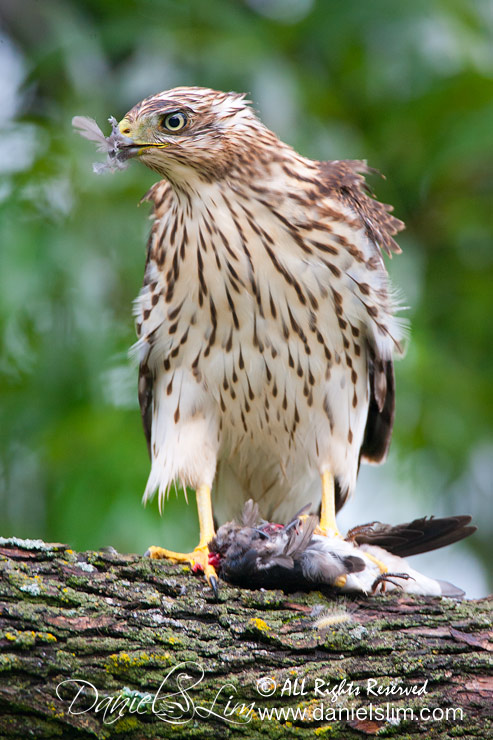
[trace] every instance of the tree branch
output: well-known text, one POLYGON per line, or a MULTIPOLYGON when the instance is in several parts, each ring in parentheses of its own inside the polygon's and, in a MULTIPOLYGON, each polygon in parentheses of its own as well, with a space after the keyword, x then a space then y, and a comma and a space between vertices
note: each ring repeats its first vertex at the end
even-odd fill
POLYGON ((203 580, 181 566, 108 551, 76 553, 62 545, 25 540, 0 540, 0 646, 0 738, 153 738, 312 737, 357 738, 378 733, 410 738, 424 734, 436 738, 488 736, 488 714, 493 698, 493 682, 489 668, 491 600, 456 602, 448 599, 420 598, 395 594, 363 598, 325 595, 317 591, 306 594, 242 590, 222 584, 218 603, 203 580), (289 712, 284 716, 264 716, 272 708, 289 712))

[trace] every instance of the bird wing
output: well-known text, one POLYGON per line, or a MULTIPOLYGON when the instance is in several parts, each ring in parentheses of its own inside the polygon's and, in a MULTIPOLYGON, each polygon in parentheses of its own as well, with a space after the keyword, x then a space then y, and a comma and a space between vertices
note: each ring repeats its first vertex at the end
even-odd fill
POLYGON ((152 373, 149 369, 147 362, 141 362, 139 368, 138 395, 141 414, 149 455, 151 458, 151 444, 152 422, 153 392, 154 379, 152 373))
POLYGON ((380 202, 373 197, 372 192, 365 179, 363 174, 380 174, 377 170, 369 167, 364 160, 337 160, 335 161, 319 162, 321 177, 325 185, 327 195, 340 199, 352 208, 360 217, 364 225, 369 238, 381 251, 386 253, 390 256, 394 253, 398 254, 402 251, 392 236, 404 228, 404 223, 392 214, 393 207, 380 202))
POLYGON ((395 386, 393 361, 378 358, 374 347, 368 342, 369 383, 370 397, 367 420, 363 442, 360 452, 360 457, 366 461, 378 463, 384 460, 389 449, 392 433, 395 408, 395 386))
POLYGON ((477 528, 470 524, 471 520, 470 516, 463 515, 443 518, 425 517, 416 519, 411 522, 393 526, 375 522, 371 524, 355 528, 348 533, 348 538, 359 545, 366 544, 379 546, 394 555, 405 557, 426 552, 452 544, 472 534, 477 528))
MULTIPOLYGON (((340 200, 350 207, 363 223, 369 240, 374 244, 377 257, 381 261, 384 252, 390 256, 402 251, 392 236, 404 228, 404 223, 392 215, 392 206, 380 202, 372 196, 372 192, 365 180, 364 174, 379 174, 377 170, 368 167, 365 161, 357 160, 319 162, 321 176, 327 189, 326 195, 340 200)), ((393 361, 382 357, 372 337, 367 337, 367 350, 370 398, 367 421, 363 443, 360 452, 360 457, 369 462, 380 462, 384 460, 389 448, 393 427, 395 403, 395 389, 393 361)), ((400 349, 397 343, 395 348, 400 349)))

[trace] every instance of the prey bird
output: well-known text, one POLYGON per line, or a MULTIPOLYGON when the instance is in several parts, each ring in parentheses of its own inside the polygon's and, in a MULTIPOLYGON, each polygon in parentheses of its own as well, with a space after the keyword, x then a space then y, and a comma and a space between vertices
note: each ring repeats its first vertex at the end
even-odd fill
POLYGON ((403 558, 454 543, 473 533, 476 528, 470 525, 471 517, 421 518, 409 523, 393 526, 375 522, 354 528, 344 537, 317 533, 319 520, 317 516, 304 514, 306 507, 285 526, 260 519, 258 505, 250 499, 245 505, 240 522, 232 521, 221 526, 210 544, 211 561, 222 578, 235 585, 251 588, 282 588, 285 592, 335 587, 342 592, 372 592, 399 589, 408 593, 454 597, 461 597, 465 593, 448 582, 430 578, 412 568, 403 558), (383 572, 379 564, 384 564, 388 571, 383 572))
POLYGON ((361 461, 383 462, 389 447, 394 415, 393 354, 401 352, 402 329, 382 255, 401 252, 393 237, 404 225, 391 214, 392 208, 375 200, 365 182, 366 162, 353 160, 315 161, 300 155, 264 126, 242 95, 195 87, 180 87, 151 96, 131 109, 106 139, 92 120, 76 117, 74 126, 108 152, 108 166, 114 169, 135 157, 160 176, 144 198, 154 205, 143 287, 135 306, 138 340, 135 350, 140 360, 139 398, 152 466, 144 497, 147 501, 158 490, 160 506, 173 482, 196 489, 201 541, 192 553, 183 554, 152 546, 150 556, 187 560, 203 569, 210 583, 217 584, 208 549, 217 525, 239 517, 246 501, 253 498, 265 520, 286 523, 308 503, 321 507, 317 534, 337 537, 336 513, 353 492, 361 461))

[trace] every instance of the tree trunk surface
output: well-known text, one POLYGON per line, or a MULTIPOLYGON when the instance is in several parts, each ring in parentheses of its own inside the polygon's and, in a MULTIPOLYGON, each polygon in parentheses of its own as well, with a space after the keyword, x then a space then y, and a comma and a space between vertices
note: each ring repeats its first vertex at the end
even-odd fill
POLYGON ((108 551, 77 553, 62 545, 30 540, 0 539, 0 738, 127 738, 131 740, 166 738, 361 738, 367 736, 410 738, 492 737, 493 679, 491 673, 491 599, 460 601, 395 594, 350 597, 319 592, 287 594, 281 590, 256 591, 234 588, 222 583, 217 602, 202 577, 179 565, 108 551))

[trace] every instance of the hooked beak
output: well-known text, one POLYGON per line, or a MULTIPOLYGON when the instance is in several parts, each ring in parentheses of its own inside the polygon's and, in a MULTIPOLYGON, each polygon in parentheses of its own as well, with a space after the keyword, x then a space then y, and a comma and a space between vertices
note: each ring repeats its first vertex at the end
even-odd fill
POLYGON ((124 117, 119 123, 118 126, 119 130, 122 135, 127 136, 131 139, 131 125, 127 118, 124 117))
POLYGON ((118 124, 118 128, 120 133, 123 137, 128 138, 128 145, 121 143, 120 148, 125 150, 126 156, 125 158, 140 156, 150 149, 155 148, 165 148, 170 145, 167 143, 151 143, 139 140, 138 131, 136 131, 137 127, 130 122, 125 116, 118 124))

